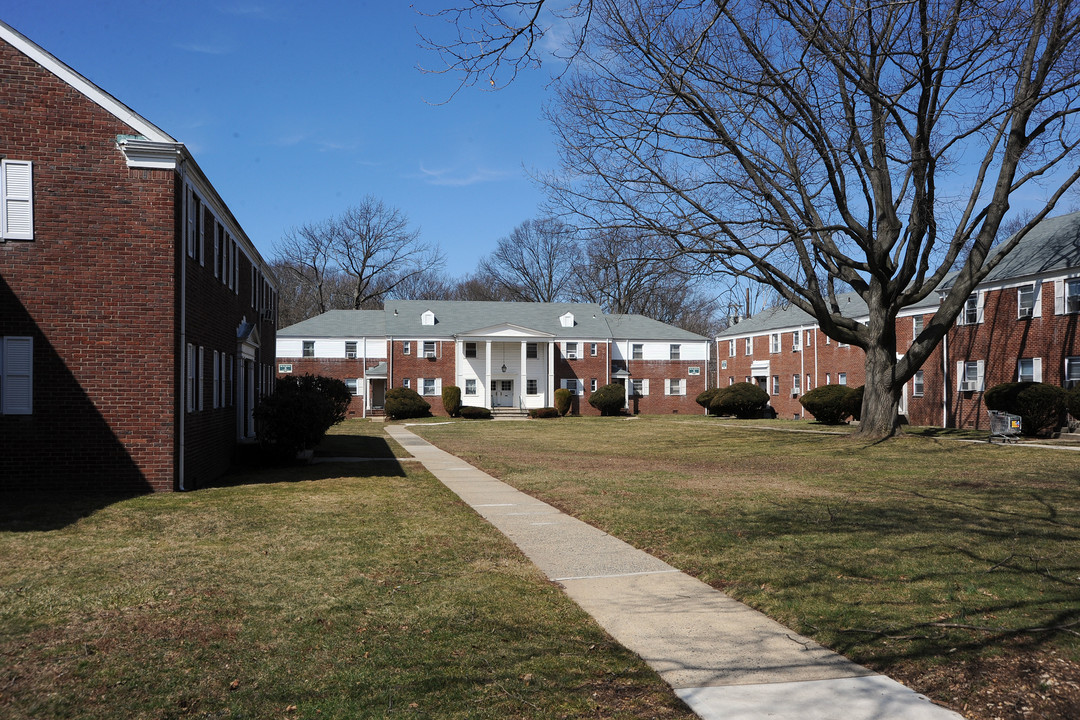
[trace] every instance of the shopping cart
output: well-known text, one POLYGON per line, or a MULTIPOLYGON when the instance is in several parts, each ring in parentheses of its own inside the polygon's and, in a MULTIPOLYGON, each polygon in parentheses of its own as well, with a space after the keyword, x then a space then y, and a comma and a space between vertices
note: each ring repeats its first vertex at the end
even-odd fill
POLYGON ((990 419, 990 435, 987 441, 992 443, 995 437, 1001 438, 1003 443, 1014 442, 1019 442, 1017 437, 1020 433, 1022 425, 1020 416, 999 411, 994 411, 989 411, 990 419))

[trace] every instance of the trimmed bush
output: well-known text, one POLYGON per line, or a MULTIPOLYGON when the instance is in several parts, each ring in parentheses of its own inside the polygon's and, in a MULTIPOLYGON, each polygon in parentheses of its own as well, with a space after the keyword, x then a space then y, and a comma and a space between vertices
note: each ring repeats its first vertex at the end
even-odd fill
POLYGON ((553 407, 545 407, 543 408, 536 408, 528 410, 529 417, 535 419, 558 418, 560 415, 557 409, 553 407))
POLYGON ((450 417, 457 417, 461 408, 461 391, 459 387, 450 385, 442 389, 442 402, 444 410, 450 417))
POLYGON ((259 442, 270 454, 282 460, 294 459, 299 452, 316 447, 331 426, 344 420, 352 395, 343 381, 335 378, 307 374, 300 376, 288 376, 278 380, 273 394, 262 398, 254 411, 259 442))
POLYGON ((753 383, 741 382, 721 389, 716 393, 710 406, 710 411, 717 415, 733 415, 739 418, 749 418, 760 417, 769 400, 769 395, 757 385, 753 383))
POLYGON ((853 389, 849 389, 849 394, 847 402, 847 411, 853 420, 857 421, 861 420, 861 413, 864 396, 864 386, 859 386, 853 389))
POLYGON ((600 387, 590 395, 588 402, 593 407, 600 410, 602 416, 612 416, 620 414, 625 406, 626 402, 625 394, 626 390, 624 386, 616 383, 612 383, 600 387))
POLYGON ((565 416, 570 410, 572 402, 573 394, 569 389, 563 388, 558 388, 554 394, 554 401, 555 407, 560 416, 565 416))
POLYGON ((466 406, 461 406, 459 410, 460 417, 471 420, 482 419, 492 419, 492 411, 488 408, 484 407, 466 406))
POLYGON ((724 388, 713 388, 704 391, 696 397, 695 402, 704 408, 712 415, 711 405, 715 395, 724 388))
POLYGON ((1006 412, 1020 416, 1022 421, 1022 431, 1024 435, 1034 436, 1043 430, 1059 422, 1068 408, 1068 395, 1065 390, 1057 386, 1044 383, 1025 382, 999 384, 988 389, 983 396, 984 403, 988 409, 1006 412))
POLYGON ((812 415, 819 422, 832 425, 845 423, 850 414, 850 397, 855 391, 845 386, 837 385, 824 385, 813 389, 802 395, 799 400, 803 408, 812 415))
POLYGON ((430 404, 411 388, 395 387, 386 392, 384 406, 387 417, 394 420, 425 417, 430 415, 430 404))

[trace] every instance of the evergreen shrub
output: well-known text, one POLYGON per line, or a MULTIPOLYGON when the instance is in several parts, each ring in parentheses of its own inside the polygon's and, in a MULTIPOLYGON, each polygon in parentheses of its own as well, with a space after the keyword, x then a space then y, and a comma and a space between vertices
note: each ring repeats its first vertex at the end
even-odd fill
POLYGON ((560 416, 564 416, 569 412, 572 403, 573 393, 569 389, 563 388, 558 388, 554 394, 554 401, 555 407, 560 416))
POLYGON ((444 410, 450 417, 457 417, 462 406, 461 399, 461 388, 451 385, 442 389, 442 402, 444 410))
POLYGON ((1022 434, 1032 436, 1060 421, 1063 414, 1068 410, 1068 394, 1063 388, 1045 383, 1027 382, 1015 382, 996 385, 988 389, 983 396, 984 403, 988 409, 1010 413, 1021 416, 1022 434))
POLYGON ((599 387, 590 396, 588 402, 593 407, 600 410, 602 416, 612 416, 620 414, 625 406, 625 386, 615 383, 599 387))
POLYGON ((715 395, 724 388, 713 388, 704 391, 696 397, 695 402, 707 410, 712 415, 711 405, 715 395))
POLYGON ((850 415, 850 396, 855 392, 846 386, 836 385, 823 385, 809 391, 801 396, 799 400, 804 409, 813 415, 818 422, 832 425, 845 423, 850 415))
POLYGON ((352 395, 343 381, 335 378, 306 374, 301 376, 287 376, 276 381, 274 394, 263 397, 254 411, 257 436, 260 443, 269 454, 280 460, 293 460, 299 452, 312 449, 318 445, 330 427, 345 419, 352 395))
POLYGON ((739 418, 749 418, 760 417, 769 400, 769 395, 755 383, 741 382, 720 389, 714 396, 709 410, 716 415, 733 415, 739 418))
POLYGON ((459 410, 460 417, 471 420, 482 419, 492 419, 492 413, 491 409, 485 407, 467 406, 461 406, 459 410))
POLYGON ((387 417, 394 420, 425 417, 430 415, 430 404, 411 388, 396 387, 387 391, 385 396, 384 407, 387 417))
POLYGON ((542 408, 534 408, 529 410, 528 413, 530 418, 539 419, 558 418, 560 415, 557 409, 553 407, 546 407, 542 408))

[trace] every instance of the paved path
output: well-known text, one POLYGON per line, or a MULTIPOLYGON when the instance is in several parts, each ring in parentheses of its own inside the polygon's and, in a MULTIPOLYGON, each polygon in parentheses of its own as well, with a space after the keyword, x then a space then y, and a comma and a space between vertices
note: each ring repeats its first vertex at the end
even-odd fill
POLYGON ((517 545, 552 581, 556 582, 617 641, 638 654, 671 685, 680 698, 704 720, 960 720, 962 716, 937 706, 900 684, 833 653, 652 556, 515 489, 428 443, 402 426, 390 425, 385 430, 440 480, 517 545))

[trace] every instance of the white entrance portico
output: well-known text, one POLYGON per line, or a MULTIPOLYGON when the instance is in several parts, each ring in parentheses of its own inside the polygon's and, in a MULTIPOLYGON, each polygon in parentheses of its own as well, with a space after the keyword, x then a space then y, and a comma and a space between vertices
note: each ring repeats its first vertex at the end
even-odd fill
POLYGON ((514 408, 522 410, 552 406, 555 386, 554 372, 555 338, 552 334, 508 323, 469 331, 455 335, 457 361, 456 383, 462 390, 462 404, 492 408, 514 408))

